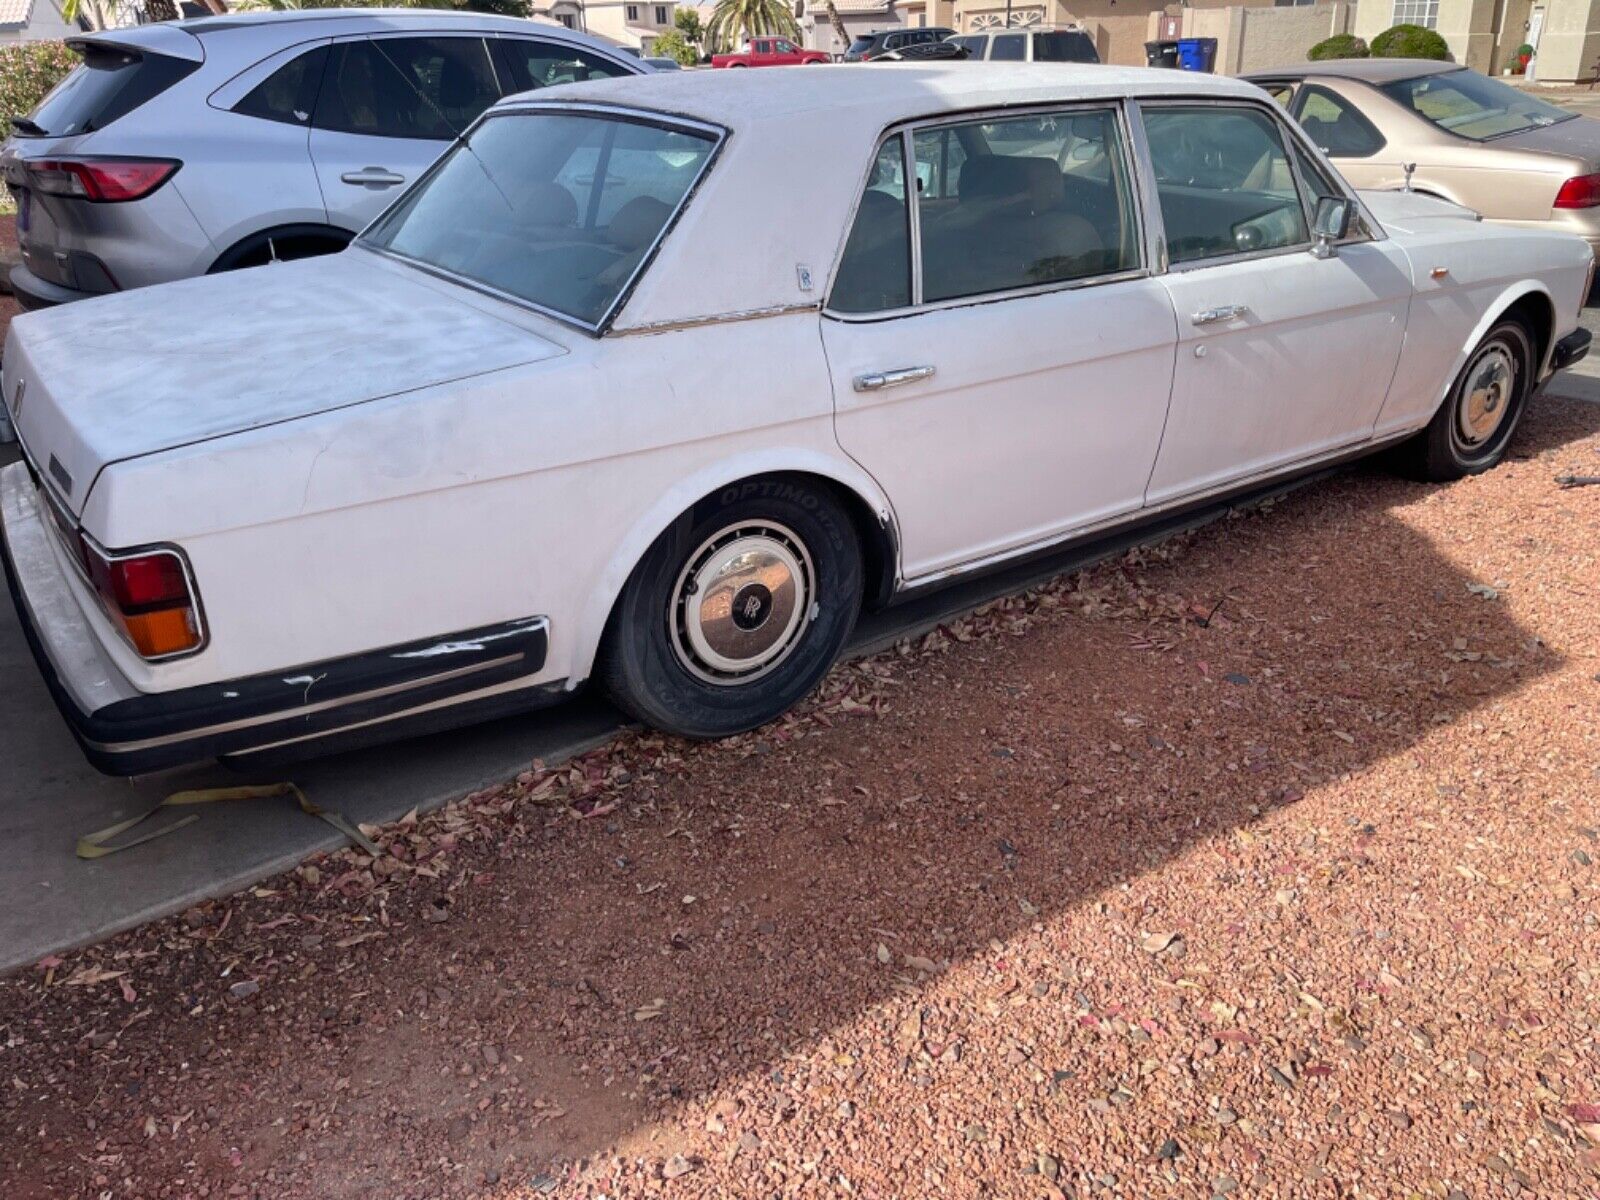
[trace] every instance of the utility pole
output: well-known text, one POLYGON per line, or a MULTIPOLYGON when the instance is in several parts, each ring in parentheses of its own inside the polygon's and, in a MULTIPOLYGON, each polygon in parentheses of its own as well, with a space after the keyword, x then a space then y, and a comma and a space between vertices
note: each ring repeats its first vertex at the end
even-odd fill
POLYGON ((1011 17, 1012 11, 1012 0, 1006 0, 1006 4, 1004 24, 1004 28, 1010 28, 1012 21, 1011 17))

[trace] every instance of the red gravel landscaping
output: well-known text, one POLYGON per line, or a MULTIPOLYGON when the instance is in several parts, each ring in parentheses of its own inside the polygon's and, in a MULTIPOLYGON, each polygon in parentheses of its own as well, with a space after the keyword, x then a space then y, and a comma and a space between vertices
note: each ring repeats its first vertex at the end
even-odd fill
POLYGON ((1553 476, 1600 464, 1600 406, 1540 401, 1501 470, 1443 488, 1360 471, 989 610, 836 673, 800 714, 754 734, 706 746, 641 735, 381 831, 382 858, 344 850, 248 891, 0 981, 0 1196, 125 1198, 746 1197, 1594 1197, 1600 1189, 1600 721, 1600 488, 1560 490, 1553 476))

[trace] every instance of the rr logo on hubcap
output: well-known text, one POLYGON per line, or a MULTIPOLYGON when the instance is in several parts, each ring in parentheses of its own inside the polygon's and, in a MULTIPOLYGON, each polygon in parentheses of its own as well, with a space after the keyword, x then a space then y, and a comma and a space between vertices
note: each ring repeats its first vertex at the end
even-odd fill
POLYGON ((734 598, 732 606, 732 619, 739 629, 748 632, 759 628, 770 614, 772 606, 772 592, 762 584, 752 583, 743 588, 734 598))

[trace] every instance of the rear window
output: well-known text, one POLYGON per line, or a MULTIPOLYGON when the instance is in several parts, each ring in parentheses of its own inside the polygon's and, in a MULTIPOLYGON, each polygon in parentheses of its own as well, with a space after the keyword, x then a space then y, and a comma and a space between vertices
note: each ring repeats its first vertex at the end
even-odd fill
POLYGON ((1088 36, 1080 32, 1044 32, 1034 34, 1033 61, 1053 62, 1099 63, 1099 58, 1093 43, 1088 36))
POLYGON ((853 55, 859 55, 865 52, 873 46, 874 42, 874 38, 869 36, 857 37, 849 46, 847 53, 853 55))
POLYGON ((82 47, 83 62, 55 87, 26 119, 15 127, 20 135, 57 137, 86 133, 106 126, 162 93, 196 69, 200 64, 166 56, 95 45, 82 47))
POLYGON ((663 124, 587 114, 550 112, 492 115, 363 236, 366 243, 521 299, 592 327, 603 324, 706 166, 716 142, 709 134, 663 124))

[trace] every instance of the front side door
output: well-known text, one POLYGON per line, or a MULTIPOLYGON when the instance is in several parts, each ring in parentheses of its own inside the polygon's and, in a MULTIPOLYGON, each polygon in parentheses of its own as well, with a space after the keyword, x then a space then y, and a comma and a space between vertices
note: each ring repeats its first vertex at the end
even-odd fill
POLYGON ((330 220, 355 232, 364 227, 443 152, 448 143, 501 95, 486 42, 481 36, 440 34, 424 36, 366 37, 334 42, 317 103, 309 147, 330 220))
POLYGON ((822 334, 834 386, 837 436, 844 450, 877 479, 893 506, 901 540, 903 578, 915 582, 1138 510, 1165 419, 1175 346, 1174 315, 1164 287, 1147 273, 1123 118, 1115 106, 1094 106, 1035 115, 928 125, 891 136, 881 147, 831 287, 822 334))
POLYGON ((1153 505, 1206 491, 1368 440, 1398 361, 1412 289, 1404 254, 1391 243, 1358 233, 1325 259, 1311 255, 1310 219, 1318 194, 1345 194, 1267 109, 1248 104, 1140 104, 1170 269, 1162 278, 1177 314, 1178 342, 1171 407, 1146 501, 1153 505))

